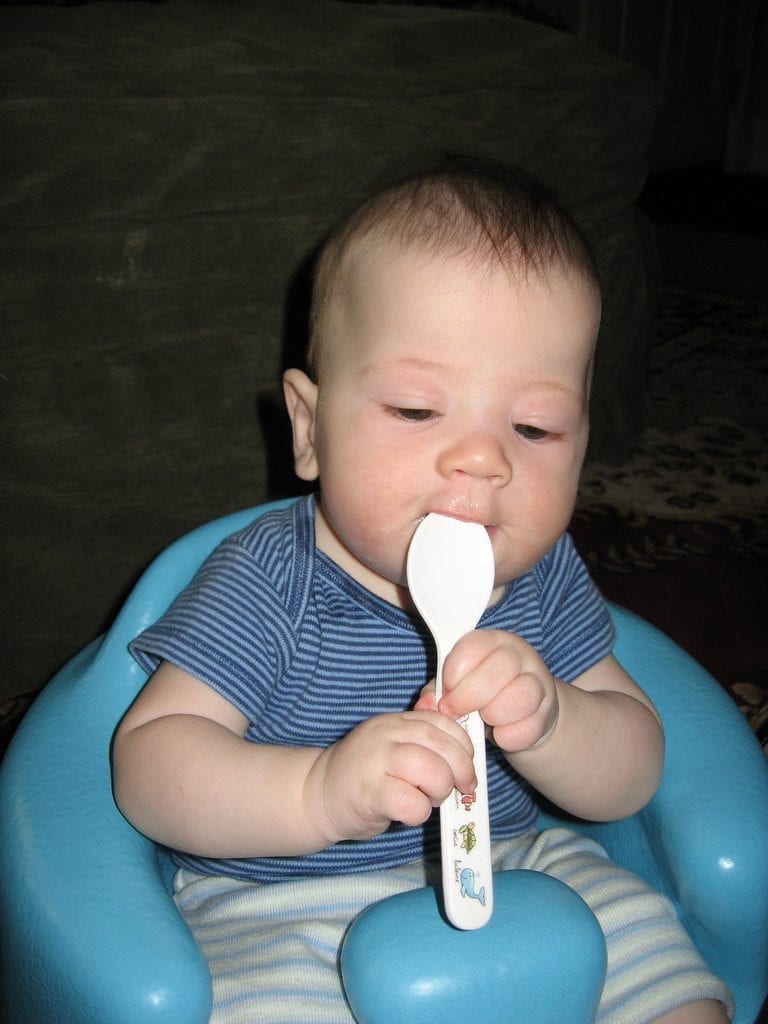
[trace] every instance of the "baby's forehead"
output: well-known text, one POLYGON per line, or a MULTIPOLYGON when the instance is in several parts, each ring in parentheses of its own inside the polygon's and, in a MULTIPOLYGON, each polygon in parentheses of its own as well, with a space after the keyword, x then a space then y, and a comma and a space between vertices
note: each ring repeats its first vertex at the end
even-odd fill
POLYGON ((430 240, 415 242, 385 236, 363 238, 351 244, 338 265, 335 280, 327 295, 327 308, 349 313, 358 301, 378 289, 391 288, 393 281, 407 282, 425 268, 439 275, 444 269, 454 273, 457 265, 465 279, 480 283, 494 282, 509 285, 510 294, 523 294, 528 286, 551 286, 553 291, 565 281, 571 281, 591 292, 598 308, 601 302, 599 289, 593 278, 574 262, 557 255, 546 260, 532 261, 511 253, 500 253, 490 245, 444 245, 430 240))
MULTIPOLYGON (((361 333, 380 323, 375 317, 379 314, 387 323, 392 309, 399 305, 398 313, 412 309, 421 315, 418 289, 443 276, 443 271, 455 280, 457 275, 494 287, 509 285, 510 309, 526 299, 528 285, 537 293, 551 289, 553 303, 564 299, 563 287, 569 290, 572 284, 586 297, 581 304, 586 328, 594 321, 595 329, 591 341, 583 334, 581 340, 590 341, 590 350, 584 357, 591 359, 600 307, 600 297, 594 282, 577 267, 559 259, 543 270, 520 261, 513 263, 492 254, 463 249, 449 249, 403 243, 397 239, 375 238, 351 246, 327 298, 322 332, 317 332, 321 345, 314 354, 322 356, 327 368, 352 347, 360 344, 361 333), (426 268, 430 271, 425 277, 419 272, 426 268)), ((402 314, 396 320, 402 325, 402 314)))

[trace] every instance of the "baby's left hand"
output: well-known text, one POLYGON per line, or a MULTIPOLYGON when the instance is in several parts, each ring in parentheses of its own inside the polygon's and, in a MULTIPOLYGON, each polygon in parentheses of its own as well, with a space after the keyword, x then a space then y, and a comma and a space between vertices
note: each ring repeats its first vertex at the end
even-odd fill
POLYGON ((415 706, 416 710, 436 709, 456 720, 477 709, 486 724, 491 728, 494 742, 503 750, 510 754, 529 749, 542 742, 554 731, 559 709, 556 683, 541 658, 527 642, 515 634, 491 630, 475 630, 462 637, 445 660, 443 671, 443 695, 438 706, 435 700, 434 683, 424 690, 415 706))

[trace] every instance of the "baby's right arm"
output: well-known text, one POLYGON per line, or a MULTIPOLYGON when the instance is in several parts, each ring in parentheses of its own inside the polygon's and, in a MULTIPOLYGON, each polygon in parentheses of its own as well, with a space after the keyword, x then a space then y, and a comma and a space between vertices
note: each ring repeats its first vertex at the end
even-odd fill
POLYGON ((417 826, 456 788, 469 793, 476 786, 470 742, 463 728, 438 711, 412 711, 377 716, 365 721, 329 748, 295 748, 246 742, 247 721, 242 713, 210 687, 169 663, 162 664, 124 718, 116 734, 113 751, 114 792, 121 811, 142 833, 167 846, 213 859, 300 855, 315 852, 341 840, 369 838, 385 830, 393 820, 417 826))

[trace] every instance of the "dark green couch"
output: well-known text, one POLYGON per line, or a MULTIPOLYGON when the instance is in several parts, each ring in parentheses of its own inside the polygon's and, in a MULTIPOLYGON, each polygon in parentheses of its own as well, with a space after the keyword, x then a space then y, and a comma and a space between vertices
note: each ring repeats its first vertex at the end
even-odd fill
POLYGON ((2 358, 0 363, 3 571, 2 696, 33 689, 101 629, 143 566, 173 538, 199 522, 292 489, 277 387, 281 365, 301 357, 306 260, 331 222, 381 180, 445 151, 474 152, 518 163, 557 186, 593 241, 605 278, 606 306, 593 415, 595 453, 617 455, 631 445, 641 419, 650 302, 643 234, 633 204, 642 186, 654 103, 641 73, 564 34, 508 15, 318 0, 167 0, 152 4, 133 2, 0 6, 0 101, 2 358))

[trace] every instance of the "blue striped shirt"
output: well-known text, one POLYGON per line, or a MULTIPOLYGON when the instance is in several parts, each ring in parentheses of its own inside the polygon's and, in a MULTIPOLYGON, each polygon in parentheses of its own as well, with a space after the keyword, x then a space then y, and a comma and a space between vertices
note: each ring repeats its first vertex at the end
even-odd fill
MULTIPOLYGON (((291 746, 328 747, 369 716, 408 709, 435 670, 432 640, 421 620, 373 595, 314 547, 314 497, 307 497, 287 509, 269 513, 221 544, 162 618, 131 644, 132 653, 149 673, 164 659, 201 679, 233 703, 248 719, 248 741, 291 746)), ((483 615, 478 628, 505 629, 521 635, 538 651, 552 673, 568 683, 604 657, 613 647, 613 629, 604 603, 567 535, 530 571, 509 585, 503 598, 483 615)), ((371 840, 342 842, 325 850, 301 857, 210 860, 176 852, 175 862, 204 874, 226 874, 247 880, 267 882, 286 878, 367 870, 407 863, 439 849, 439 825, 435 814, 424 827, 395 825, 371 840)), ((537 811, 533 793, 492 744, 488 750, 488 789, 493 839, 507 838, 525 831, 535 822, 537 811)))

